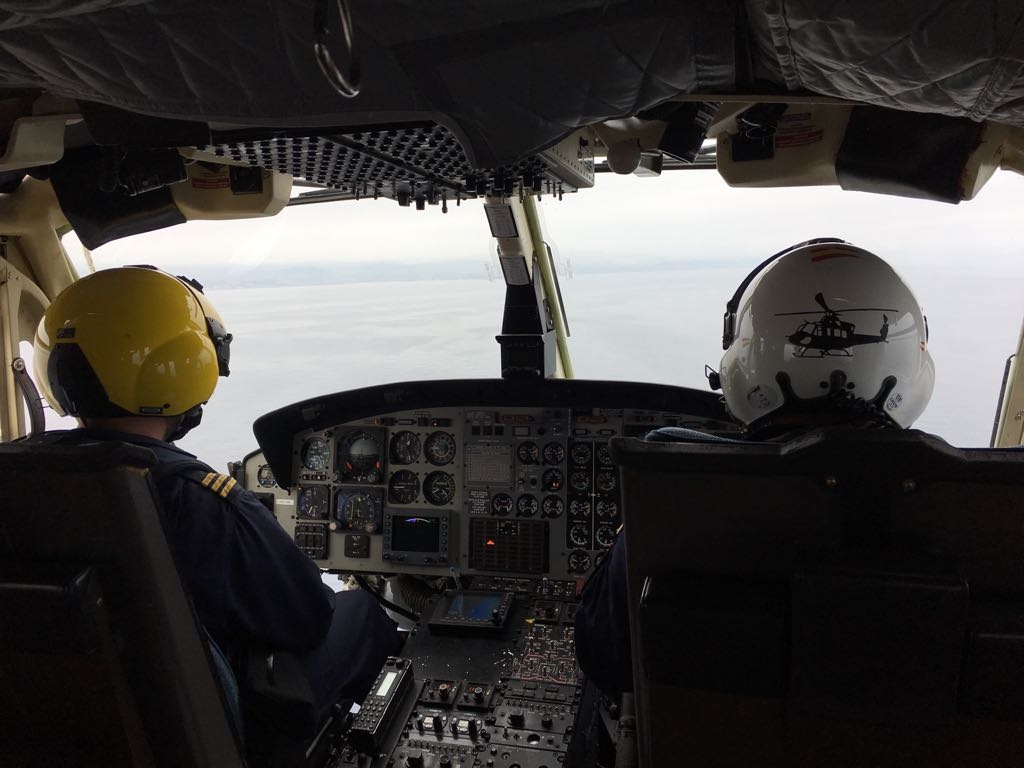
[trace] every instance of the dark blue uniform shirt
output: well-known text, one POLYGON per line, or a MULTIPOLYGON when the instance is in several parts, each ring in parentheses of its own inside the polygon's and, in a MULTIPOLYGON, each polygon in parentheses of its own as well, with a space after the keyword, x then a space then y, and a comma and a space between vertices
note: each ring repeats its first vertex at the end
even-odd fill
MULTIPOLYGON (((160 499, 167 525, 170 544, 201 623, 229 657, 236 657, 252 646, 297 653, 308 678, 321 716, 339 699, 362 700, 387 656, 398 652, 399 643, 395 624, 366 592, 359 590, 336 593, 323 583, 317 564, 298 548, 270 511, 250 492, 239 488, 226 497, 186 477, 172 473, 159 483, 160 499)), ((196 460, 193 455, 169 443, 143 436, 89 428, 46 436, 49 442, 68 444, 116 440, 151 449, 161 464, 196 460)))

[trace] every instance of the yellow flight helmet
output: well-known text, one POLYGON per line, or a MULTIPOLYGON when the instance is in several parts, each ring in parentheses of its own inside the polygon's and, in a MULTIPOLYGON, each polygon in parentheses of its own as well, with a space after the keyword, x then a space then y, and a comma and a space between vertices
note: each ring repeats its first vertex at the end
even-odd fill
POLYGON ((227 376, 231 335, 226 332, 220 316, 203 294, 201 285, 189 279, 177 277, 148 266, 131 266, 99 271, 74 282, 53 300, 38 327, 34 342, 34 367, 37 381, 50 405, 58 412, 80 417, 183 416, 194 426, 201 415, 201 406, 211 397, 220 375, 227 376))

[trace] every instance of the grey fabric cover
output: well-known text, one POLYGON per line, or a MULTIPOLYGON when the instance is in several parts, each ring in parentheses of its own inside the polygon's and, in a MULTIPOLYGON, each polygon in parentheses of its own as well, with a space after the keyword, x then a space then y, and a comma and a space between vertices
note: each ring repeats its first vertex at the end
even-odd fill
MULTIPOLYGON (((0 0, 0 88, 37 88, 147 114, 211 122, 218 126, 303 127, 351 126, 419 119, 435 119, 457 132, 472 160, 483 167, 509 162, 549 145, 578 126, 639 112, 680 94, 807 91, 903 109, 1024 124, 1024 38, 1020 0, 910 0, 881 6, 852 0, 693 0, 682 2, 567 0, 522 3, 509 0, 350 0, 362 73, 362 93, 352 100, 337 95, 320 72, 312 55, 314 0, 49 0, 0 0)), ((330 48, 335 59, 345 61, 337 33, 330 48)))

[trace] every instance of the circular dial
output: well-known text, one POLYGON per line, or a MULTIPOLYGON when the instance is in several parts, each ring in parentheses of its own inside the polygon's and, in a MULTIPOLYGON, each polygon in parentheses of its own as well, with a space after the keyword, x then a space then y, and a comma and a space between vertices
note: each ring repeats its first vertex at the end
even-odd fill
POLYGON ((303 444, 301 451, 301 458, 303 466, 307 469, 314 471, 322 471, 327 469, 330 457, 330 451, 328 442, 325 438, 319 437, 313 437, 306 440, 303 444))
POLYGON ((507 493, 498 493, 491 498, 491 509, 494 515, 507 516, 513 510, 513 498, 507 493))
POLYGON ((600 518, 614 519, 619 515, 618 504, 614 501, 601 499, 597 502, 596 509, 596 515, 600 518))
POLYGON ((438 506, 450 503, 454 497, 456 488, 454 478, 448 473, 441 471, 437 471, 429 473, 424 481, 423 492, 426 499, 429 503, 438 506))
POLYGON ((613 462, 608 445, 602 444, 597 447, 596 455, 598 463, 602 466, 612 466, 613 462))
POLYGON ((603 525, 597 528, 595 532, 595 539, 598 545, 605 547, 611 547, 616 538, 616 533, 614 527, 603 525))
POLYGON ((591 455, 591 446, 587 443, 575 443, 572 447, 570 452, 572 463, 578 466, 585 466, 590 463, 591 455))
POLYGON ((590 530, 588 525, 582 523, 578 523, 571 526, 569 533, 569 539, 572 545, 579 547, 584 547, 589 545, 590 541, 590 530))
POLYGON ((257 471, 257 482, 262 487, 270 488, 276 486, 276 480, 268 464, 262 464, 257 471))
POLYGON ((374 436, 365 431, 359 430, 347 434, 339 445, 338 457, 343 477, 359 482, 376 483, 380 481, 382 476, 382 462, 380 442, 374 436))
POLYGON ((424 453, 427 461, 436 466, 443 466, 452 462, 456 453, 456 443, 454 437, 450 434, 439 430, 430 434, 424 442, 424 453))
POLYGON ((409 470, 402 470, 395 471, 391 476, 388 488, 388 497, 390 502, 400 504, 410 504, 415 501, 419 493, 419 480, 416 474, 409 470))
POLYGON ((553 495, 548 495, 543 499, 542 506, 542 512, 544 517, 551 518, 557 518, 561 516, 564 510, 564 502, 560 497, 553 495))
POLYGON ((617 479, 615 471, 604 471, 597 474, 595 481, 597 489, 602 492, 609 492, 613 490, 617 487, 617 479))
POLYGON ((420 454, 421 444, 420 437, 416 433, 406 430, 398 432, 392 436, 390 444, 390 458, 393 464, 406 465, 411 464, 418 460, 420 454))
POLYGON ((519 444, 517 451, 517 455, 520 462, 526 464, 535 464, 539 463, 540 455, 540 450, 537 444, 531 441, 527 441, 519 444))
POLYGON ((580 550, 573 550, 568 557, 568 567, 570 572, 579 574, 585 572, 589 569, 591 561, 589 554, 580 550))
POLYGON ((522 494, 517 500, 516 505, 517 515, 523 517, 533 517, 537 512, 539 508, 539 504, 537 498, 530 494, 522 494))
POLYGON ((544 463, 556 465, 563 463, 565 457, 565 449, 561 444, 554 442, 549 442, 544 446, 543 453, 544 463))
POLYGON ((591 503, 587 500, 577 499, 573 499, 569 505, 570 516, 575 518, 588 517, 591 511, 591 503))
POLYGON ((556 492, 562 489, 564 481, 564 477, 561 471, 557 469, 547 469, 542 476, 542 487, 544 491, 551 492, 556 492))
POLYGON ((303 489, 300 493, 298 499, 298 517, 308 519, 326 519, 329 511, 328 502, 328 490, 326 486, 311 486, 303 489))
POLYGON ((379 491, 341 491, 336 495, 334 516, 336 520, 349 529, 370 533, 376 533, 379 527, 382 511, 382 501, 379 491))
POLYGON ((590 486, 590 476, 588 471, 573 471, 570 476, 570 485, 573 490, 579 492, 585 492, 589 490, 590 486))

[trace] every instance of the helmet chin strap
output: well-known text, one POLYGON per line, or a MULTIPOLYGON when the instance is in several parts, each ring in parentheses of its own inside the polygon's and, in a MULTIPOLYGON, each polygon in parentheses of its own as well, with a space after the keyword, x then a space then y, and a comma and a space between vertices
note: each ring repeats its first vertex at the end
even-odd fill
POLYGON ((203 413, 202 404, 196 406, 177 417, 177 421, 167 438, 167 442, 173 442, 182 438, 190 431, 200 424, 203 413))

